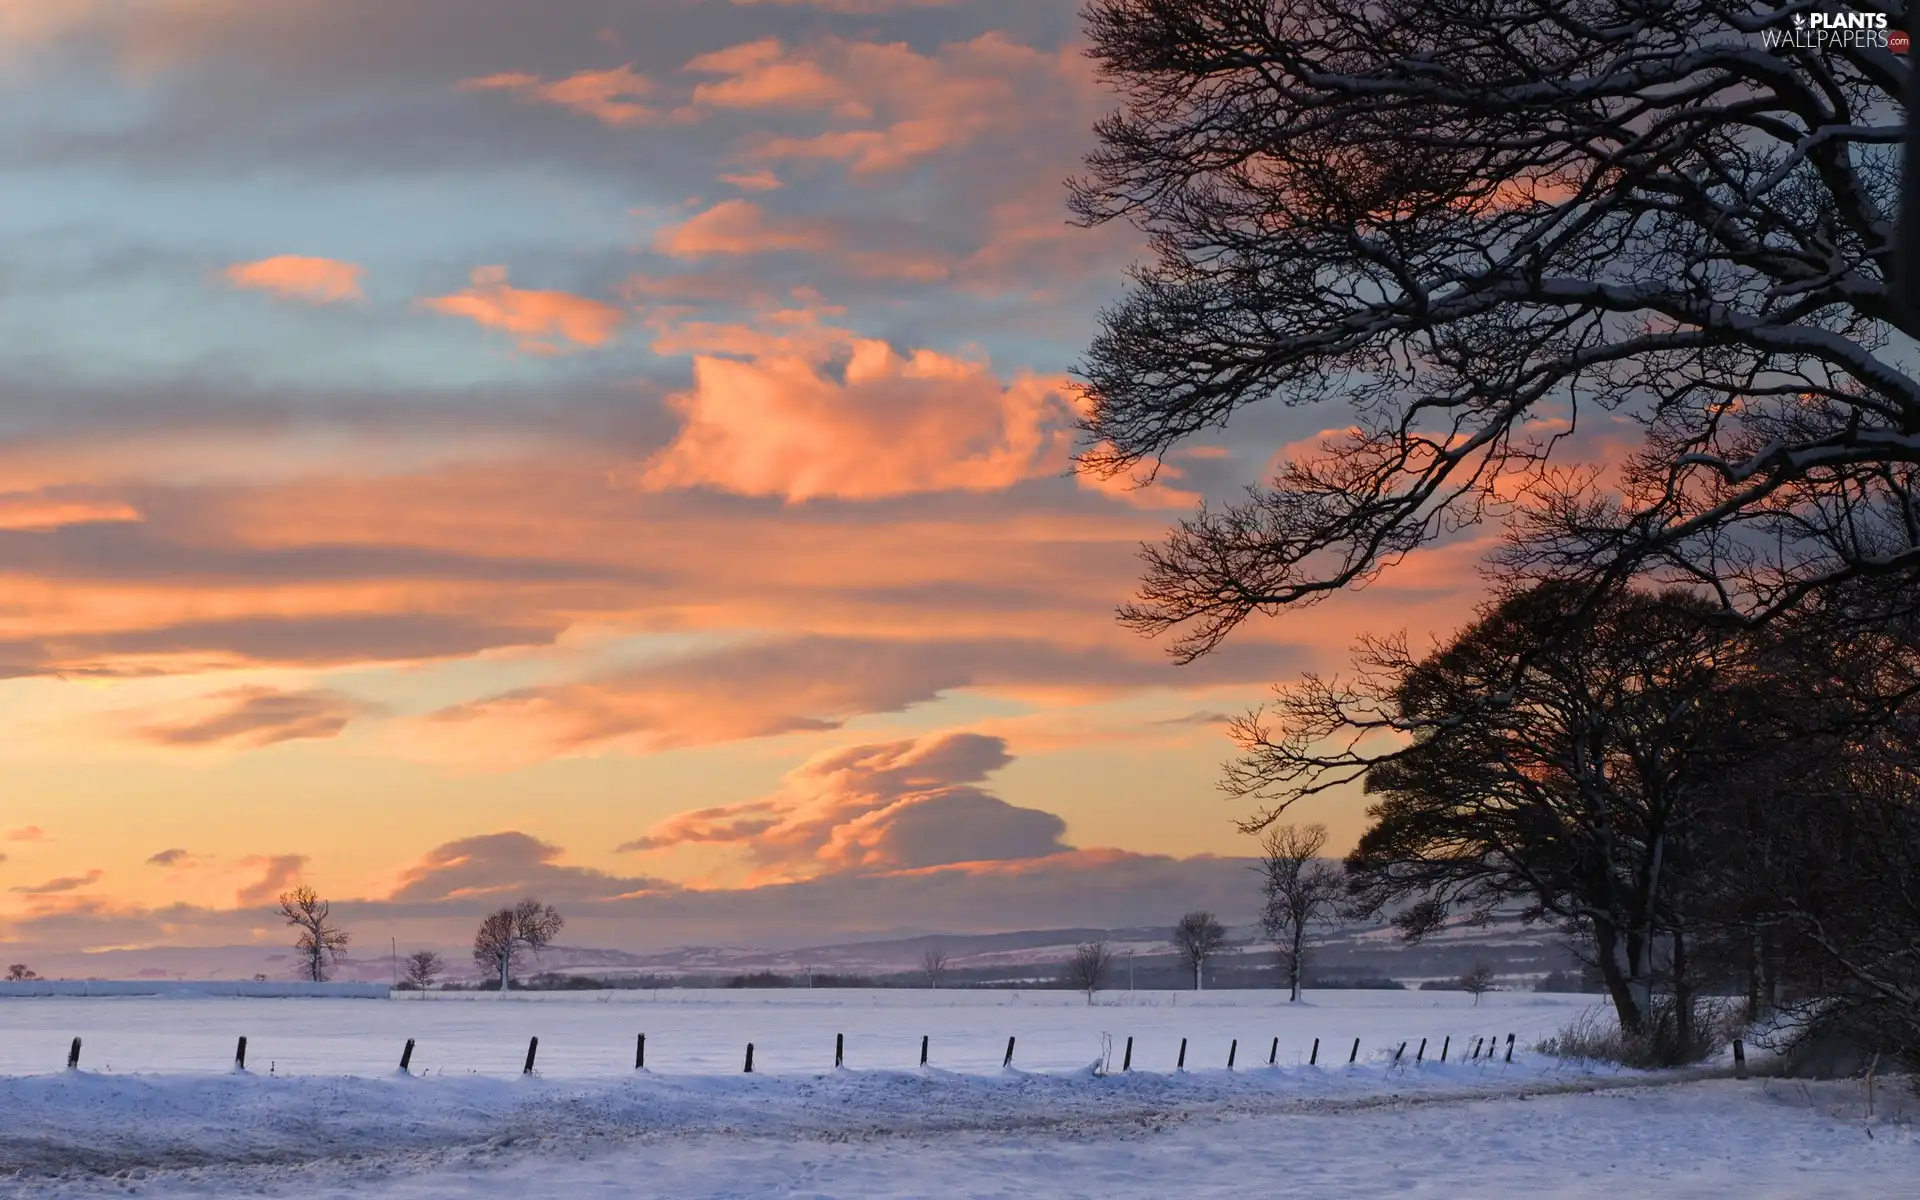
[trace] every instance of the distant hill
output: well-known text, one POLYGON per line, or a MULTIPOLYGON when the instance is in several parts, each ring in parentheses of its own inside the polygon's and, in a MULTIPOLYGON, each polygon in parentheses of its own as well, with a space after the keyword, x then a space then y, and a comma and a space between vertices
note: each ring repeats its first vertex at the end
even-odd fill
MULTIPOLYGON (((559 945, 543 952, 533 970, 633 980, 643 977, 722 983, 733 977, 765 972, 790 977, 803 986, 808 974, 907 985, 918 983, 923 953, 936 944, 949 954, 947 984, 957 986, 1049 980, 1079 942, 1104 938, 1119 956, 1116 987, 1162 988, 1191 986, 1162 926, 1112 929, 1076 928, 977 934, 927 934, 827 943, 794 949, 693 945, 646 952, 559 945)), ((1350 926, 1320 938, 1309 976, 1324 981, 1393 978, 1413 988, 1427 980, 1451 980, 1476 962, 1485 962, 1512 984, 1576 966, 1562 936, 1546 925, 1527 926, 1512 916, 1483 926, 1451 928, 1416 946, 1406 946, 1388 925, 1350 926)), ((53 956, 31 964, 45 977, 196 979, 288 978, 294 961, 288 952, 257 945, 123 950, 53 956)), ((1276 982, 1272 948, 1257 942, 1253 928, 1230 929, 1230 948, 1208 968, 1210 987, 1273 986, 1276 982)), ((390 981, 394 970, 389 955, 351 959, 335 976, 343 980, 390 981)), ((440 947, 453 979, 477 977, 463 946, 440 947)))

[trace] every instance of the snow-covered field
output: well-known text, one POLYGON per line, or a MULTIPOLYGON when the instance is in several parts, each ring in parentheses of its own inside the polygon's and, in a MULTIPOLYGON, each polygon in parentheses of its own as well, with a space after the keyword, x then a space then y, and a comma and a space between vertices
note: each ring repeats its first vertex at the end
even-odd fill
POLYGON ((631 1071, 637 1034, 648 1035, 648 1068, 663 1074, 728 1074, 742 1070, 746 1042, 754 1042, 756 1072, 805 1073, 832 1067, 835 1035, 845 1034, 849 1068, 899 1069, 917 1066, 921 1036, 929 1037, 931 1065, 968 1074, 1000 1069, 1008 1036, 1016 1037, 1016 1067, 1055 1072, 1085 1067, 1101 1054, 1103 1033, 1113 1040, 1113 1066, 1121 1066, 1126 1037, 1134 1037, 1136 1070, 1172 1071, 1186 1037, 1189 1071, 1223 1068, 1236 1038, 1238 1067, 1264 1065, 1278 1037, 1280 1064, 1306 1063, 1315 1037, 1322 1039, 1320 1065, 1345 1064, 1358 1037, 1364 1062, 1407 1043, 1406 1060, 1428 1039, 1428 1058, 1437 1058, 1447 1038, 1450 1063, 1470 1051, 1474 1040, 1515 1035, 1522 1049, 1594 1003, 1595 997, 1492 992, 1476 1007, 1464 993, 1326 991, 1296 1005, 1263 991, 1104 993, 1092 1007, 1077 994, 1059 991, 743 990, 523 994, 430 993, 381 1002, 218 998, 0 1001, 0 1075, 45 1071, 63 1066, 71 1036, 83 1037, 83 1067, 111 1073, 221 1071, 230 1066, 236 1037, 249 1036, 249 1065, 262 1073, 383 1075, 393 1071, 406 1038, 416 1039, 415 1073, 517 1075, 530 1037, 540 1037, 537 1067, 548 1078, 582 1078, 631 1071))
POLYGON ((1672 1085, 1651 1077, 1574 1071, 1523 1049, 1591 1003, 1591 998, 1493 994, 1479 1007, 1452 993, 1323 993, 1296 1007, 1265 993, 1110 994, 1095 1008, 1063 993, 796 992, 632 993, 391 1000, 48 1000, 0 1002, 0 1195, 476 1197, 609 1196, 1553 1196, 1888 1197, 1910 1195, 1920 1157, 1901 1099, 1884 1091, 1870 1123, 1852 1085, 1719 1080, 1672 1085), (1514 1063, 1458 1062, 1463 1039, 1518 1033, 1514 1063), (527 1036, 540 1036, 539 1075, 519 1075, 527 1036), (230 1073, 233 1038, 249 1036, 249 1074, 230 1073), (81 1072, 59 1070, 74 1034, 86 1038, 81 1072), (394 1071, 405 1037, 418 1039, 412 1079, 394 1071), (632 1071, 634 1035, 648 1033, 648 1073, 632 1071), (832 1070, 833 1034, 847 1034, 847 1071, 832 1070), (1113 1039, 1112 1073, 1093 1072, 1105 1033, 1113 1039), (932 1070, 916 1069, 921 1034, 932 1038, 932 1070), (1135 1037, 1134 1071, 1117 1072, 1126 1036, 1135 1037), (1014 1072, 999 1066, 1008 1034, 1018 1037, 1014 1072), (756 1074, 739 1072, 746 1041, 756 1042, 756 1074), (1172 1070, 1181 1036, 1189 1039, 1187 1072, 1172 1070), (1304 1065, 1313 1036, 1322 1038, 1321 1067, 1304 1065), (1239 1070, 1224 1069, 1228 1045, 1240 1039, 1239 1070), (1281 1038, 1278 1068, 1264 1065, 1272 1037, 1281 1038), (1429 1038, 1428 1062, 1411 1065, 1420 1037, 1429 1038), (1455 1045, 1444 1067, 1433 1060, 1448 1035, 1455 1045), (1359 1064, 1345 1065, 1354 1036, 1362 1039, 1359 1064))

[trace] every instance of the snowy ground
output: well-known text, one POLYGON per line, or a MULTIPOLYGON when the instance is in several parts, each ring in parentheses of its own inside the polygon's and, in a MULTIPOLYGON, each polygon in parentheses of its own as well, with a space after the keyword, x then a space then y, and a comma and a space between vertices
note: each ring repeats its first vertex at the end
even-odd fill
POLYGON ((1920 1157, 1905 1099, 1883 1087, 1871 1121, 1858 1083, 1804 1086, 1765 1080, 1685 1082, 1570 1070, 1520 1051, 1512 1066, 1430 1061, 1441 1037, 1513 1026, 1523 1045, 1589 1003, 1586 998, 1491 997, 1478 1011, 1451 994, 1341 994, 1295 1009, 1258 993, 1145 997, 1089 1010, 1054 994, 764 993, 660 998, 427 1001, 54 1001, 0 1004, 0 1059, 12 1073, 0 1078, 0 1196, 349 1196, 391 1197, 690 1196, 1438 1196, 1887 1197, 1911 1195, 1920 1157), (1094 1075, 1100 1032, 1137 1038, 1133 1073, 1094 1075), (49 1046, 61 1061, 70 1029, 103 1051, 96 1070, 44 1071, 49 1046), (242 1024, 270 1073, 230 1074, 231 1036, 242 1024), (1428 1063, 1390 1067, 1392 1046, 1427 1036, 1428 1063), (421 1039, 412 1079, 392 1071, 401 1033, 421 1039), (527 1031, 541 1035, 540 1076, 518 1075, 527 1031), (637 1022, 649 1032, 650 1073, 630 1070, 637 1022), (849 1071, 831 1070, 832 1032, 849 1033, 849 1071), (1021 1070, 1002 1072, 1003 1030, 1018 1035, 1021 1070), (935 1038, 935 1070, 915 1070, 920 1030, 935 1038), (1309 1029, 1323 1030, 1323 1069, 1304 1066, 1309 1029), (756 1075, 740 1075, 734 1047, 756 1039, 756 1075), (1190 1039, 1188 1072, 1170 1070, 1179 1035, 1190 1039), (1225 1046, 1241 1037, 1240 1070, 1224 1070, 1225 1046), (1282 1036, 1281 1066, 1264 1066, 1270 1037, 1282 1036), (1361 1063, 1345 1066, 1352 1036, 1362 1037, 1361 1063), (1338 1039, 1344 1051, 1326 1068, 1325 1045, 1338 1039))

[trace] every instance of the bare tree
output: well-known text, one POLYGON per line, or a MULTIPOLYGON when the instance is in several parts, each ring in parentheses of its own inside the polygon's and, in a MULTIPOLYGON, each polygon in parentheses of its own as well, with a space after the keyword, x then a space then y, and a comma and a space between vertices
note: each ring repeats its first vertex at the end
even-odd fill
POLYGON ((1359 5, 1350 0, 1090 0, 1085 10, 1092 58, 1124 103, 1096 127, 1099 143, 1072 200, 1082 221, 1127 220, 1148 236, 1155 256, 1102 321, 1081 368, 1090 405, 1085 470, 1150 473, 1172 448, 1254 406, 1337 404, 1320 423, 1347 431, 1283 462, 1273 480, 1236 503, 1201 509, 1149 555, 1134 625, 1177 633, 1182 660, 1209 652, 1245 618, 1362 585, 1435 539, 1517 510, 1517 562, 1603 584, 1644 573, 1698 587, 1729 615, 1757 619, 1848 578, 1914 579, 1920 571, 1920 381, 1897 333, 1920 337, 1920 316, 1895 304, 1896 221, 1906 68, 1882 46, 1768 50, 1806 7, 1781 0, 1428 0, 1359 5), (1638 441, 1598 473, 1582 436, 1595 418, 1638 441))
POLYGON ((299 973, 301 978, 314 982, 326 982, 335 964, 345 956, 345 951, 350 942, 350 934, 334 925, 330 919, 330 904, 306 884, 280 894, 278 913, 285 922, 299 931, 294 945, 300 956, 299 973))
POLYGON ((472 954, 475 963, 491 973, 497 973, 503 997, 509 989, 515 959, 522 953, 536 953, 552 941, 564 924, 564 919, 557 910, 529 897, 512 908, 504 908, 486 916, 477 931, 472 954))
POLYGON ((6 978, 10 982, 32 981, 40 977, 25 964, 16 963, 8 965, 6 978))
POLYGON ((406 959, 405 974, 406 981, 416 989, 423 992, 430 988, 435 979, 444 969, 444 962, 441 956, 431 950, 422 949, 413 953, 406 959))
POLYGON ((1090 1006, 1095 994, 1104 987, 1114 962, 1114 953, 1102 939, 1079 944, 1064 966, 1061 979, 1069 986, 1084 993, 1090 1006))
POLYGON ((921 969, 927 980, 930 988, 937 989, 939 982, 948 969, 950 958, 949 952, 943 947, 938 945, 930 945, 924 950, 921 961, 921 969))
POLYGON ((1196 909, 1185 914, 1175 928, 1172 937, 1181 959, 1193 972, 1195 990, 1202 990, 1204 965, 1225 946, 1226 930, 1211 912, 1196 909))
POLYGON ((1329 839, 1325 825, 1274 825, 1263 831, 1261 863, 1265 901, 1262 917, 1262 931, 1278 948, 1281 970, 1290 987, 1290 1001, 1299 1002, 1312 931, 1337 921, 1345 883, 1341 868, 1318 857, 1329 839))
POLYGON ((1481 995, 1486 992, 1492 990, 1495 977, 1493 969, 1490 965, 1483 963, 1476 963, 1460 976, 1457 982, 1462 990, 1472 994, 1476 1007, 1479 1002, 1481 995))

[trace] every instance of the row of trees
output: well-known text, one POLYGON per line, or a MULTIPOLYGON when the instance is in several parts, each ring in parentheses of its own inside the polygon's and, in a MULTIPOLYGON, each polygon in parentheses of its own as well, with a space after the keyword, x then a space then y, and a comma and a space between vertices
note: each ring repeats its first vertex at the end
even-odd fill
POLYGON ((1328 405, 1317 426, 1339 430, 1233 502, 1205 505, 1147 553, 1141 594, 1121 615, 1189 661, 1218 650, 1243 622, 1364 586, 1433 544, 1489 532, 1488 601, 1470 628, 1428 654, 1390 637, 1363 643, 1350 675, 1305 678, 1238 725, 1227 791, 1259 805, 1246 828, 1273 831, 1290 803, 1358 785, 1371 797, 1370 828, 1347 862, 1351 903, 1395 918, 1410 938, 1512 904, 1581 938, 1626 1029, 1644 1029, 1712 978, 1741 978, 1753 1014, 1785 1001, 1920 1059, 1920 767, 1915 764, 1920 596, 1920 238, 1920 136, 1906 108, 1914 71, 1877 46, 1766 49, 1761 34, 1798 18, 1786 1, 1428 0, 1357 7, 1342 0, 1088 0, 1089 52, 1123 104, 1105 120, 1072 204, 1085 222, 1130 221, 1153 250, 1085 356, 1087 471, 1150 476, 1170 452, 1258 407, 1328 405))
MULTIPOLYGON (((564 918, 554 907, 530 898, 511 908, 502 908, 484 917, 476 933, 471 956, 475 964, 498 979, 502 992, 509 988, 516 964, 550 944, 564 925, 564 918)), ((278 915, 297 932, 295 948, 299 955, 298 977, 315 982, 325 982, 345 955, 352 936, 332 920, 330 903, 309 886, 301 885, 280 895, 278 915)), ((446 969, 442 958, 430 949, 413 952, 406 961, 406 984, 424 991, 446 969)))

